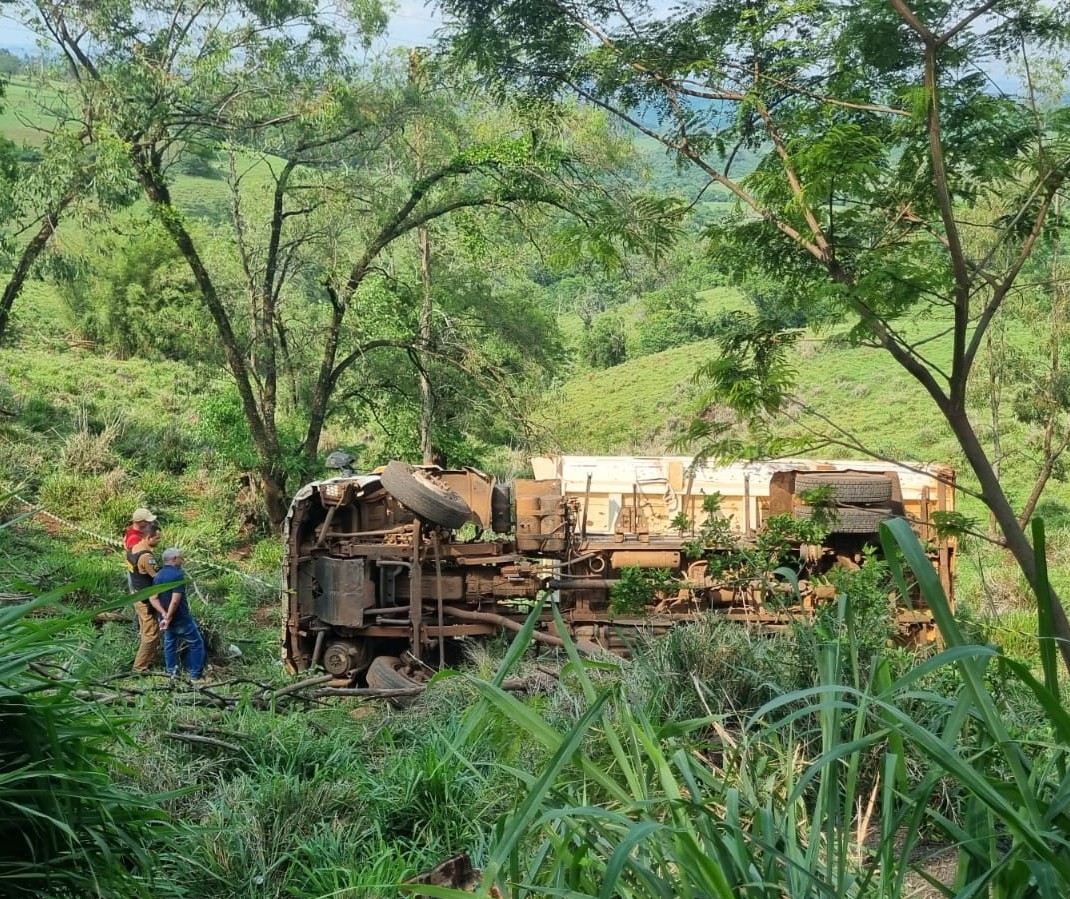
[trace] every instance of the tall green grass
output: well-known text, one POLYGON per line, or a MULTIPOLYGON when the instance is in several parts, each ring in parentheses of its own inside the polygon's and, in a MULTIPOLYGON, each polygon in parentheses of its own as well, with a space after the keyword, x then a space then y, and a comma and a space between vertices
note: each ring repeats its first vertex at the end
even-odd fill
MULTIPOLYGON (((497 888, 503 896, 678 897, 901 897, 916 889, 920 878, 945 896, 1070 896, 1070 719, 1060 699, 1050 623, 1043 613, 1038 623, 1043 679, 993 646, 972 643, 956 620, 922 546, 905 522, 892 522, 881 531, 886 555, 904 594, 908 567, 920 585, 940 627, 945 649, 897 676, 887 656, 857 652, 846 612, 847 638, 816 644, 814 684, 774 697, 739 723, 718 710, 690 720, 658 721, 627 697, 620 681, 599 678, 599 664, 582 660, 571 646, 569 671, 585 697, 584 710, 571 726, 562 727, 499 688, 506 669, 519 655, 513 649, 495 680, 476 682, 484 701, 470 713, 470 727, 499 714, 545 751, 546 761, 535 769, 509 768, 519 786, 515 807, 499 820, 484 860, 483 896, 497 888), (926 865, 923 840, 950 850, 958 856, 955 875, 942 878, 926 865), (1024 732, 1018 725, 1020 706, 1032 706, 1041 725, 1024 732)), ((461 897, 459 891, 421 886, 426 895, 461 897)))
POLYGON ((123 726, 82 696, 87 667, 84 649, 65 635, 83 616, 56 607, 64 591, 52 591, 33 600, 0 607, 0 895, 9 897, 124 896, 180 896, 167 880, 157 877, 157 861, 167 856, 180 829, 160 810, 162 796, 130 787, 130 771, 117 764, 113 747, 126 738, 123 726))

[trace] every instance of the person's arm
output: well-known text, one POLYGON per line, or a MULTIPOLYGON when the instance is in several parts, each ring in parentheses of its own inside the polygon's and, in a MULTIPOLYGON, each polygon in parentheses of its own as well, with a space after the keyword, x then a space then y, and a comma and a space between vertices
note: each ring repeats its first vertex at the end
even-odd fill
POLYGON ((162 630, 168 626, 173 616, 181 603, 182 595, 181 591, 176 591, 171 594, 171 599, 160 626, 162 630))
POLYGON ((151 606, 163 620, 167 618, 167 611, 163 606, 158 594, 151 595, 148 600, 151 606))

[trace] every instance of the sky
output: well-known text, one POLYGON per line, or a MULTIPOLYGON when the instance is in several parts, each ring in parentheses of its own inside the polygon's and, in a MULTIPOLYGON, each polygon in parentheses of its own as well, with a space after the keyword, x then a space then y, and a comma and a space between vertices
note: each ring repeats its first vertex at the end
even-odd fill
MULTIPOLYGON (((376 50, 431 44, 431 34, 441 23, 434 9, 422 0, 396 0, 396 10, 392 16, 388 34, 373 45, 376 50)), ((35 52, 35 39, 33 33, 4 14, 0 12, 0 47, 19 54, 35 52)))

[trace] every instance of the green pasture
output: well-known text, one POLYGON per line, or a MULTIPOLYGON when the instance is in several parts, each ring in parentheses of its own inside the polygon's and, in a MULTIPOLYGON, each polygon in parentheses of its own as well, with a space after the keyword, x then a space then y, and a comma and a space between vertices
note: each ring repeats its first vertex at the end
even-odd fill
POLYGON ((49 107, 61 101, 61 96, 51 91, 43 92, 38 85, 26 79, 16 76, 7 82, 4 93, 0 98, 0 134, 17 144, 32 147, 40 147, 44 142, 47 128, 57 120, 49 111, 49 107))

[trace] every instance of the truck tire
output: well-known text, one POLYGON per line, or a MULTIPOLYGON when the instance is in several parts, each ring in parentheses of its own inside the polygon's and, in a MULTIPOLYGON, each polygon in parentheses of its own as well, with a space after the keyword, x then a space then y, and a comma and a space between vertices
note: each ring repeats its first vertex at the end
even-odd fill
MULTIPOLYGON (((409 677, 403 671, 403 663, 400 658, 391 656, 378 656, 372 662, 365 676, 369 687, 378 690, 404 690, 413 688, 422 685, 409 677)), ((408 707, 415 700, 415 696, 398 696, 392 697, 388 700, 390 704, 399 709, 408 707)))
POLYGON ((399 461, 390 461, 380 475, 383 486, 402 504, 418 516, 432 523, 451 529, 457 528, 469 521, 473 514, 472 509, 462 497, 440 481, 431 473, 399 461))
MULTIPOLYGON (((831 521, 831 533, 876 533, 879 529, 880 522, 895 517, 886 509, 875 509, 855 507, 842 507, 827 510, 831 521)), ((813 518, 814 510, 812 506, 802 505, 795 508, 794 517, 801 520, 813 518)))
POLYGON ((882 475, 855 475, 812 473, 795 475, 795 495, 811 490, 824 487, 832 487, 831 500, 838 503, 883 503, 892 500, 893 486, 891 479, 882 475))

